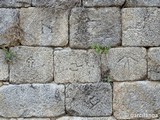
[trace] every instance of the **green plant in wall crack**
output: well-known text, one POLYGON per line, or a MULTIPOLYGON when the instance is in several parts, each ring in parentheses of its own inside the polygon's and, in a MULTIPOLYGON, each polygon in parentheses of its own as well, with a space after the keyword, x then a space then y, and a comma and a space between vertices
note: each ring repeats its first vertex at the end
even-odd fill
POLYGON ((92 49, 96 49, 94 50, 99 54, 107 54, 109 50, 111 47, 110 46, 108 47, 104 47, 97 44, 95 44, 91 46, 92 49))
POLYGON ((113 82, 112 78, 108 75, 103 78, 103 82, 112 83, 113 82))

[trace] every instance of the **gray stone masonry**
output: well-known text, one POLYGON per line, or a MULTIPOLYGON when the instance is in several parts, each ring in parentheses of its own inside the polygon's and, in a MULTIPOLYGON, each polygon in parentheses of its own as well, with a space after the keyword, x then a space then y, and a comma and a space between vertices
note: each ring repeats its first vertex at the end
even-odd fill
POLYGON ((112 89, 110 84, 108 83, 97 83, 91 84, 93 83, 87 84, 80 84, 74 83, 76 84, 72 84, 66 85, 66 108, 67 112, 69 115, 80 116, 108 116, 112 114, 112 89))
POLYGON ((114 83, 113 92, 113 97, 114 95, 113 102, 113 106, 114 116, 118 119, 131 119, 138 120, 136 119, 143 117, 141 118, 146 119, 157 118, 160 113, 160 84, 157 82, 143 81, 139 81, 137 82, 116 82, 114 83), (137 116, 140 115, 142 116, 137 116))
POLYGON ((115 46, 120 44, 121 43, 120 38, 121 40, 121 32, 120 13, 120 9, 114 7, 112 8, 74 8, 71 13, 70 22, 70 47, 73 48, 88 48, 95 44, 98 44, 102 46, 115 46))
POLYGON ((31 0, 0 0, 0 7, 14 7, 12 8, 17 7, 30 7, 31 5, 31 0))
POLYGON ((10 49, 15 55, 16 56, 11 65, 10 63, 10 82, 15 83, 44 83, 53 81, 53 72, 54 74, 53 67, 53 50, 52 48, 38 47, 30 47, 23 46, 19 47, 14 47, 10 49))
POLYGON ((4 86, 0 87, 0 105, 1 107, 0 112, 0 116, 8 118, 9 117, 34 117, 53 117, 61 115, 65 113, 64 108, 64 87, 63 85, 49 84, 27 84, 23 85, 12 85, 4 86))
POLYGON ((94 51, 90 50, 89 51, 83 50, 72 50, 69 48, 65 48, 67 49, 58 50, 54 52, 54 79, 56 83, 62 83, 79 82, 96 82, 100 81, 101 77, 100 64, 100 59, 99 55, 97 55, 94 51))
POLYGON ((160 9, 158 8, 154 8, 148 7, 150 8, 126 8, 122 9, 122 29, 123 33, 122 38, 122 45, 125 46, 160 46, 160 39, 159 41, 160 35, 160 15, 160 9))
POLYGON ((24 45, 32 45, 49 46, 63 46, 67 45, 68 41, 68 12, 66 11, 61 11, 55 12, 53 8, 36 8, 32 7, 30 8, 22 8, 20 11, 20 25, 21 27, 24 31, 24 40, 23 40, 20 42, 24 45))
POLYGON ((108 57, 108 67, 110 71, 110 77, 117 81, 129 81, 145 79, 146 75, 147 75, 147 71, 146 50, 145 48, 131 47, 128 47, 124 48, 113 48, 109 50, 108 57))

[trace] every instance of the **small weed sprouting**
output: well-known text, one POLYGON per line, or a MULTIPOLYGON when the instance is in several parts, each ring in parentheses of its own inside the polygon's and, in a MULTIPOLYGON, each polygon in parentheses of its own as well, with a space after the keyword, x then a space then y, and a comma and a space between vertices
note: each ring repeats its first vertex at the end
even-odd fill
POLYGON ((92 45, 91 48, 94 49, 95 49, 95 51, 99 54, 107 54, 109 50, 111 47, 110 46, 108 47, 104 47, 97 44, 96 45, 92 45))
POLYGON ((107 77, 106 75, 103 79, 103 81, 108 83, 112 83, 113 81, 109 75, 107 77))
POLYGON ((12 51, 7 49, 8 48, 2 48, 2 49, 5 53, 5 59, 7 63, 12 63, 14 58, 16 57, 16 56, 12 51))

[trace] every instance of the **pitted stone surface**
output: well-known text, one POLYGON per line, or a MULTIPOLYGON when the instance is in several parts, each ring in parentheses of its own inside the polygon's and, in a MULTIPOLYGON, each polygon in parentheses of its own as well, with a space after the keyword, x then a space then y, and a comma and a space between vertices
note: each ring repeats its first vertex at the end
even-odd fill
POLYGON ((159 47, 157 48, 150 48, 148 54, 149 59, 148 62, 148 75, 149 79, 154 80, 160 80, 160 48, 159 47))
POLYGON ((159 46, 160 44, 160 39, 159 41, 160 35, 160 15, 160 9, 158 8, 124 8, 122 11, 122 28, 123 32, 122 39, 122 45, 125 46, 159 46))
POLYGON ((65 46, 68 42, 68 12, 60 11, 62 12, 55 13, 54 9, 50 8, 22 8, 20 11, 20 26, 23 28, 24 32, 24 39, 22 42, 23 45, 32 45, 49 46, 65 46))
POLYGON ((93 83, 87 84, 78 84, 74 83, 76 84, 70 84, 66 86, 66 109, 68 114, 70 115, 87 116, 107 116, 111 115, 112 111, 112 89, 110 84, 108 83, 97 83, 91 84, 93 83))
POLYGON ((111 117, 63 117, 56 119, 57 120, 117 120, 115 118, 111 117))
POLYGON ((95 44, 98 44, 102 46, 115 46, 120 44, 121 42, 120 40, 121 36, 121 32, 120 13, 120 9, 113 7, 111 8, 75 8, 71 11, 70 24, 70 46, 73 48, 88 48, 95 44))
POLYGON ((32 5, 38 7, 36 6, 41 7, 51 7, 57 9, 70 9, 75 6, 79 5, 81 2, 81 0, 32 0, 32 5))
POLYGON ((0 7, 27 7, 31 6, 31 0, 1 0, 0 3, 0 7))
POLYGON ((90 50, 88 51, 84 50, 80 50, 62 49, 64 50, 59 50, 54 52, 54 66, 55 70, 54 71, 54 78, 55 82, 60 83, 77 82, 96 82, 100 81, 101 77, 100 72, 100 57, 94 52, 90 50))
POLYGON ((83 2, 84 6, 122 6, 124 4, 125 0, 84 0, 83 2))
POLYGON ((108 57, 108 66, 110 70, 110 74, 113 79, 117 81, 121 81, 136 80, 140 80, 146 77, 147 71, 146 53, 146 49, 144 48, 129 47, 127 48, 113 48, 109 50, 108 57))
POLYGON ((4 86, 0 87, 0 105, 1 107, 0 112, 0 116, 5 117, 33 117, 31 116, 38 117, 53 117, 61 115, 65 113, 64 109, 64 87, 63 85, 49 84, 25 84, 23 85, 12 85, 4 86))
POLYGON ((158 117, 158 114, 160 114, 160 92, 160 84, 157 82, 141 81, 137 81, 139 82, 122 82, 120 83, 116 82, 114 83, 113 92, 113 97, 114 95, 113 102, 113 106, 114 116, 118 119, 136 119, 141 118, 136 116, 141 115, 142 118, 150 119, 156 117, 158 117))
POLYGON ((19 11, 16 9, 12 9, 0 8, 0 45, 9 45, 10 42, 14 41, 14 36, 17 36, 15 31, 16 31, 16 27, 18 26, 19 20, 19 11))
POLYGON ((15 83, 42 83, 49 82, 53 80, 53 50, 52 48, 38 47, 29 47, 24 46, 20 47, 15 47, 11 48, 11 50, 16 56, 15 60, 13 60, 13 62, 10 66, 10 82, 15 83))
POLYGON ((50 120, 50 118, 19 118, 16 120, 50 120))
POLYGON ((159 7, 160 5, 160 0, 126 0, 126 5, 125 6, 129 7, 133 7, 137 6, 142 7, 155 6, 159 7))
MULTIPOLYGON (((2 50, 0 50, 0 81, 4 81, 8 80, 9 74, 7 61, 6 63, 5 59, 5 52, 2 50)), ((1 87, 1 82, 0 85, 1 87)))

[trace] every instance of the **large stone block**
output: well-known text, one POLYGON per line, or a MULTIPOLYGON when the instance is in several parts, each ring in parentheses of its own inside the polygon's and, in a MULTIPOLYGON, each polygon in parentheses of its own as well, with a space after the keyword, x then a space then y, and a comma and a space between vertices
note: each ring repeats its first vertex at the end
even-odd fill
POLYGON ((31 6, 31 0, 1 0, 0 3, 0 7, 27 7, 31 6))
POLYGON ((51 8, 22 8, 20 11, 20 25, 22 29, 23 27, 24 33, 24 39, 22 42, 23 45, 32 45, 49 46, 65 46, 68 42, 68 12, 61 11, 57 12, 53 11, 55 10, 51 8))
POLYGON ((114 82, 113 93, 114 98, 113 99, 113 106, 114 116, 118 119, 133 119, 137 120, 139 118, 146 119, 157 118, 160 113, 160 84, 157 82, 141 81, 137 81, 139 82, 125 82, 117 83, 119 82, 114 82))
POLYGON ((151 7, 155 6, 159 7, 160 5, 160 0, 126 0, 126 5, 124 6, 131 7, 136 7, 134 6, 144 7, 153 6, 151 7))
POLYGON ((27 47, 24 46, 20 47, 15 47, 11 48, 11 50, 16 56, 14 61, 13 59, 13 63, 10 66, 10 82, 15 83, 42 83, 49 82, 53 80, 53 50, 52 48, 36 47, 27 47))
POLYGON ((87 116, 108 116, 112 114, 112 89, 110 84, 108 83, 97 83, 91 84, 93 83, 87 84, 78 84, 74 83, 76 84, 71 84, 66 86, 66 109, 68 114, 70 115, 87 116))
POLYGON ((160 44, 160 39, 159 41, 160 35, 160 15, 160 9, 158 8, 124 8, 122 11, 122 28, 123 32, 122 39, 122 45, 125 46, 159 46, 160 44))
POLYGON ((18 28, 19 20, 19 11, 16 9, 12 9, 0 8, 0 45, 4 45, 7 46, 11 44, 9 43, 14 43, 18 42, 18 40, 19 36, 16 34, 20 34, 18 33, 20 32, 18 28))
POLYGON ((60 83, 77 82, 96 82, 100 81, 101 77, 100 64, 100 58, 99 56, 95 54, 96 53, 92 51, 80 50, 72 50, 68 48, 69 49, 64 49, 55 51, 54 54, 54 69, 55 67, 54 74, 54 78, 55 82, 60 83))
MULTIPOLYGON (((8 77, 9 77, 8 65, 7 62, 5 61, 5 52, 3 50, 0 49, 0 81, 5 81, 8 80, 8 77)), ((0 83, 0 84, 2 84, 0 83)), ((0 86, 2 86, 0 85, 0 86)))
POLYGON ((56 119, 57 120, 117 120, 115 118, 111 117, 63 117, 56 119))
POLYGON ((121 27, 120 16, 120 12, 119 8, 115 8, 113 7, 111 8, 75 8, 71 11, 70 24, 70 46, 73 48, 88 48, 92 46, 93 45, 98 44, 102 46, 115 46, 120 44, 121 43, 120 38, 121 40, 121 27))
POLYGON ((64 87, 63 85, 49 84, 25 84, 23 85, 12 85, 4 86, 0 87, 0 108, 1 106, 0 112, 0 116, 5 117, 30 117, 53 117, 61 115, 65 113, 64 102, 64 87))
POLYGON ((123 81, 134 80, 138 80, 145 79, 147 72, 146 52, 146 49, 144 48, 129 47, 127 48, 114 48, 110 49, 109 53, 108 54, 108 66, 110 70, 110 74, 113 79, 117 81, 123 81))
POLYGON ((124 4, 125 0, 84 0, 83 2, 84 6, 122 6, 124 4))
POLYGON ((57 9, 70 9, 75 6, 80 5, 81 1, 82 0, 32 0, 32 5, 38 7, 36 6, 41 7, 51 7, 57 9))
POLYGON ((148 60, 148 75, 149 79, 154 80, 160 80, 160 48, 159 47, 157 48, 150 48, 148 54, 149 59, 148 60))

